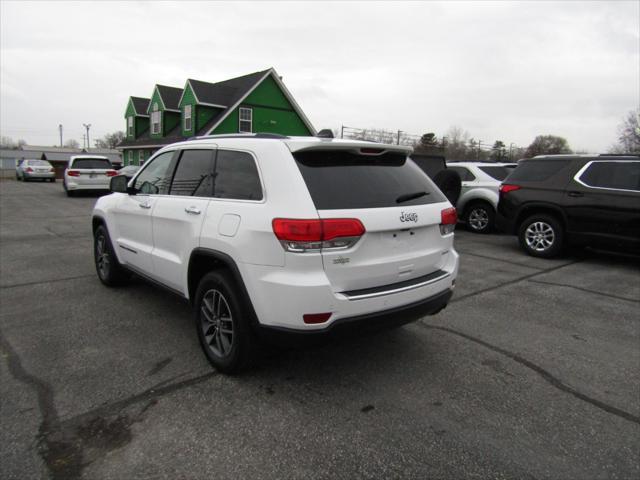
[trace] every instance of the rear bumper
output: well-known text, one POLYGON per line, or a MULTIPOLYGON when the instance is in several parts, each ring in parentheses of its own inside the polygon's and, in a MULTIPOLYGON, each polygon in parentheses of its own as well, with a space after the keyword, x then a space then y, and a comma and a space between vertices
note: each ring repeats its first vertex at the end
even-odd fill
POLYGON ((65 180, 66 188, 69 190, 109 190, 110 186, 109 182, 103 183, 105 184, 100 183, 94 184, 88 184, 75 182, 68 179, 65 180))
POLYGON ((23 174, 24 178, 29 179, 48 179, 55 178, 55 173, 53 172, 34 172, 30 173, 24 172, 23 174))
POLYGON ((270 343, 278 345, 297 346, 319 343, 340 337, 358 336, 362 334, 401 326, 419 319, 425 316, 435 314, 446 307, 453 294, 452 289, 448 289, 428 298, 406 305, 382 311, 351 317, 340 318, 323 329, 307 330, 300 330, 291 328, 261 325, 255 325, 256 333, 264 340, 270 343))

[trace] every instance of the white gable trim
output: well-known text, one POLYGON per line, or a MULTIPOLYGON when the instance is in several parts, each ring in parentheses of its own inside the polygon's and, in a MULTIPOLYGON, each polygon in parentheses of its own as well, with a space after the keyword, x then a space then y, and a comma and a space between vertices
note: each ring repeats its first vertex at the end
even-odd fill
POLYGON ((149 105, 147 110, 147 114, 149 114, 151 110, 153 102, 153 99, 155 95, 156 91, 158 91, 158 96, 162 105, 162 110, 165 110, 165 107, 164 102, 160 93, 158 89, 157 85, 155 85, 154 88, 152 95, 150 98, 149 105))
POLYGON ((292 96, 290 92, 286 88, 273 68, 272 68, 267 71, 265 75, 256 82, 233 106, 229 107, 227 111, 204 135, 210 135, 232 112, 236 110, 239 105, 270 75, 272 76, 292 105, 297 114, 299 115, 309 130, 310 130, 313 136, 317 133, 315 129, 292 96))

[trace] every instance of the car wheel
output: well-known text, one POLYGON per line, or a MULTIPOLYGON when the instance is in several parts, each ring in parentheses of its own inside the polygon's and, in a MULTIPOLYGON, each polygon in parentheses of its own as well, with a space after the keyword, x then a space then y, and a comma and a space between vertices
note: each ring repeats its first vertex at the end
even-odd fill
POLYGON ((196 327, 199 340, 205 354, 210 362, 218 371, 226 373, 237 373, 250 365, 255 353, 256 341, 249 323, 250 314, 247 310, 245 302, 241 299, 235 282, 226 272, 214 271, 204 276, 200 282, 195 296, 194 309, 196 327))
POLYGON ((464 221, 468 230, 475 233, 487 233, 491 231, 493 227, 495 219, 495 210, 488 204, 483 202, 481 203, 476 203, 469 206, 465 209, 464 221))
POLYGON ((521 247, 531 256, 543 258, 551 258, 557 256, 562 250, 564 238, 564 234, 561 223, 554 216, 546 214, 539 214, 528 217, 520 226, 518 236, 521 247))
POLYGON ((105 227, 101 225, 96 230, 94 236, 94 260, 98 276, 101 282, 109 287, 123 285, 130 277, 130 273, 122 267, 118 261, 113 249, 108 233, 105 227))
POLYGON ((55 183, 56 181, 56 179, 55 178, 51 178, 50 181, 51 183, 55 183))

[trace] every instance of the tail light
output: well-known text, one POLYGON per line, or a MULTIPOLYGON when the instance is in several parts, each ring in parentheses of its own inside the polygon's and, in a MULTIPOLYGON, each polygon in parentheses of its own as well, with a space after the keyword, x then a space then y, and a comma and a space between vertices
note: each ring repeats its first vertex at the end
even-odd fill
POLYGON ((27 167, 25 170, 25 172, 30 173, 34 172, 32 171, 34 170, 30 167, 27 167))
POLYGON ((332 314, 330 311, 329 313, 325 313, 305 314, 303 316, 303 320, 305 324, 317 324, 326 322, 330 318, 332 314))
POLYGON ((509 184, 501 184, 499 191, 501 196, 512 191, 515 191, 520 189, 521 187, 517 185, 509 184))
POLYGON ((80 176, 80 172, 77 170, 68 170, 67 173, 68 176, 73 177, 78 177, 80 176))
POLYGON ((458 218, 456 209, 452 207, 453 208, 448 208, 441 211, 441 216, 440 231, 442 235, 445 235, 453 232, 456 226, 458 218))
POLYGON ((108 170, 106 173, 106 174, 108 177, 112 177, 117 175, 117 172, 114 170, 108 170))
POLYGON ((319 251, 323 249, 347 249, 354 245, 366 231, 360 220, 347 218, 343 219, 287 219, 277 218, 272 221, 272 225, 274 233, 281 243, 286 251, 301 253, 311 251, 319 251))

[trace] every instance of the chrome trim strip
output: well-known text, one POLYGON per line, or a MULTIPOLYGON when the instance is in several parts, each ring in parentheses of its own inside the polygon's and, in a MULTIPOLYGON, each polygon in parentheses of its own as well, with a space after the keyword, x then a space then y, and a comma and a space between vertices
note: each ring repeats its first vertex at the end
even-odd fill
POLYGON ((402 292, 411 290, 425 286, 439 281, 451 275, 448 272, 440 276, 432 279, 431 279, 415 284, 407 286, 389 290, 366 294, 350 296, 345 294, 344 292, 341 292, 349 301, 365 299, 388 295, 402 292))

